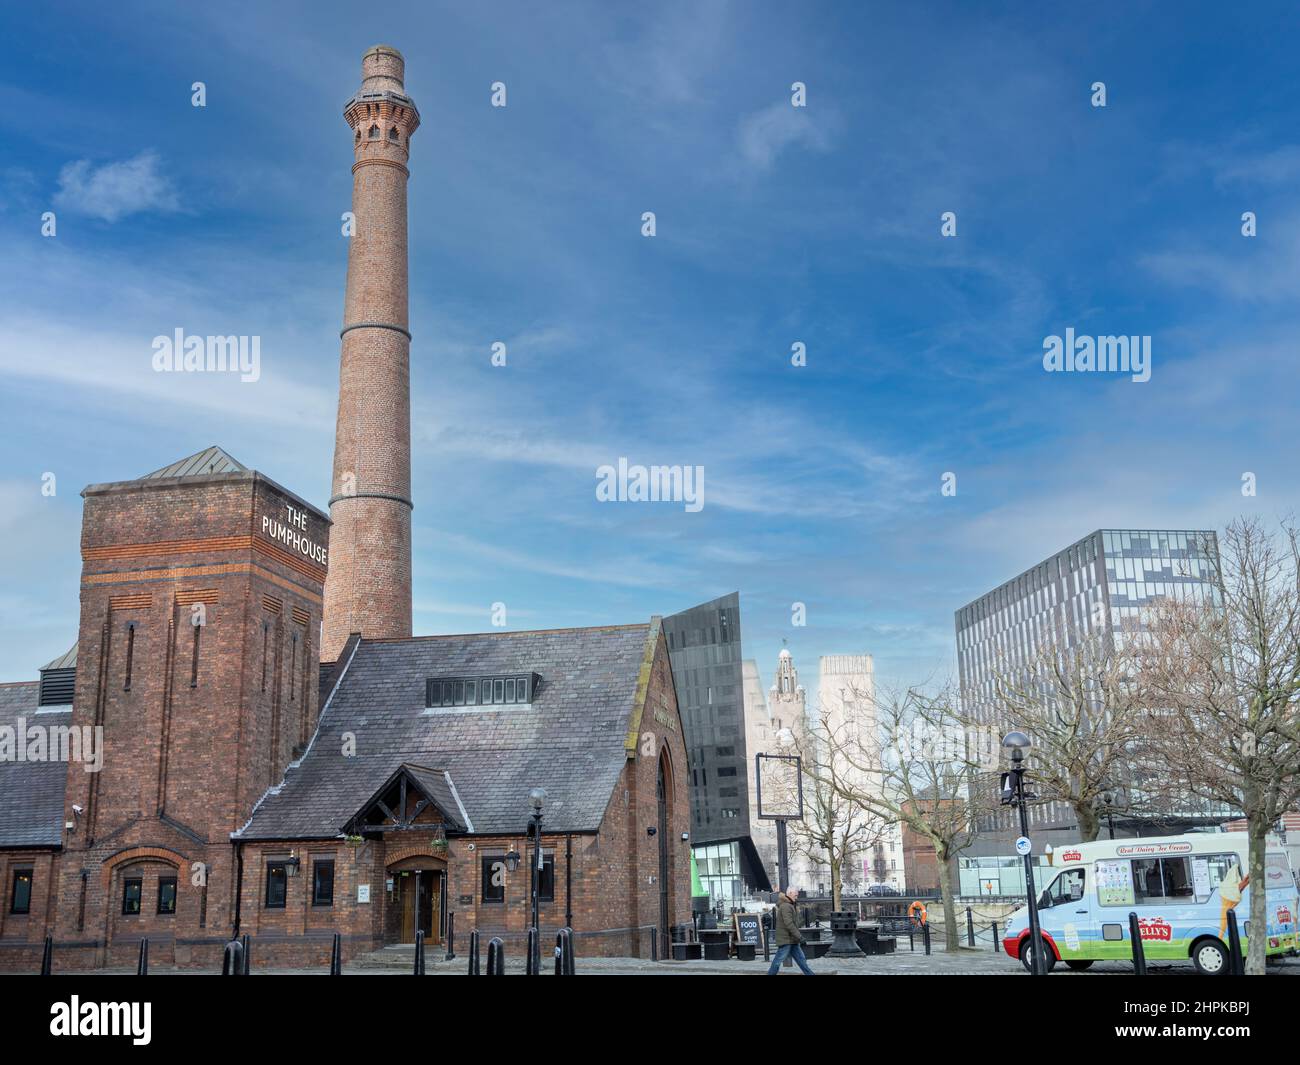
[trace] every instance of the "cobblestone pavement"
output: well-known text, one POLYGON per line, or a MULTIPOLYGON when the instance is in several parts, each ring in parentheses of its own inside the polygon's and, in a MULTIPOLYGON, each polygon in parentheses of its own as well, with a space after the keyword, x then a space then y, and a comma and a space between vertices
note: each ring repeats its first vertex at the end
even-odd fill
MULTIPOLYGON (((951 954, 937 946, 928 957, 919 949, 883 956, 840 959, 825 957, 809 962, 818 975, 1026 975, 1022 965, 1003 954, 994 955, 991 949, 962 948, 951 954)), ((578 975, 647 975, 714 976, 765 975, 767 964, 760 955, 754 962, 726 961, 655 961, 631 958, 576 958, 578 975)), ((412 947, 393 947, 355 960, 345 966, 345 975, 409 975, 412 967, 412 947)), ((1132 975, 1132 964, 1110 961, 1096 963, 1085 972, 1075 972, 1058 963, 1050 975, 1088 979, 1100 975, 1132 975)), ((426 953, 426 975, 465 975, 468 961, 463 954, 449 962, 444 960, 441 950, 426 953)), ((1190 963, 1148 963, 1149 975, 1196 975, 1190 963)), ((1269 975, 1300 975, 1300 958, 1290 958, 1269 964, 1269 975)), ((254 952, 252 973, 280 975, 324 975, 324 970, 259 970, 254 952)), ((153 975, 203 975, 202 971, 153 967, 153 975)), ((521 952, 507 958, 507 972, 523 974, 524 962, 521 952)), ((548 955, 543 957, 543 974, 553 971, 553 959, 548 955)), ((96 970, 105 974, 132 974, 134 969, 96 970)), ((797 968, 782 969, 782 975, 801 975, 797 968)))

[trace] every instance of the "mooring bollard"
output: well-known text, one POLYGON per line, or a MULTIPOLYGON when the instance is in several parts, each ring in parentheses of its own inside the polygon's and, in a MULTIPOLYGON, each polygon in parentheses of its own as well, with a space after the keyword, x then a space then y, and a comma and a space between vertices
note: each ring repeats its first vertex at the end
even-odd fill
POLYGON ((222 975, 241 975, 243 964, 243 944, 238 940, 232 940, 226 943, 223 954, 222 975))
POLYGON ((138 958, 136 975, 148 975, 148 957, 149 941, 147 937, 141 940, 138 958))
POLYGON ((243 962, 241 972, 242 975, 249 975, 251 962, 251 938, 249 934, 245 933, 241 938, 243 957, 243 962))
POLYGON ((413 975, 424 975, 424 932, 421 930, 417 930, 415 939, 413 975))
POLYGON ((341 942, 341 934, 336 931, 333 935, 330 968, 330 975, 342 975, 341 942))
POLYGON ((468 950, 469 954, 468 967, 468 975, 480 975, 480 935, 478 929, 474 928, 470 933, 468 950))
POLYGON ((968 946, 975 947, 975 937, 972 908, 968 906, 966 909, 968 940, 968 946))
POLYGON ((1146 964, 1137 913, 1132 910, 1129 915, 1129 930, 1135 975, 1146 975, 1146 964))
POLYGON ((999 937, 998 924, 996 920, 991 922, 993 949, 996 954, 999 949, 999 937))
POLYGON ((574 975, 573 933, 571 928, 563 927, 557 933, 555 952, 555 975, 574 975))
POLYGON ((52 936, 46 935, 44 943, 40 975, 45 976, 52 975, 52 936))
POLYGON ((503 941, 498 937, 493 937, 490 941, 488 947, 487 975, 504 975, 504 968, 505 962, 503 941))
POLYGON ((1244 966, 1239 929, 1235 910, 1230 909, 1227 913, 1227 922, 1229 942, 1229 962, 1228 975, 1244 975, 1244 966))
POLYGON ((527 935, 526 975, 539 975, 539 942, 538 929, 534 927, 529 927, 527 935))
POLYGON ((454 949, 455 920, 455 912, 453 911, 448 913, 447 920, 447 944, 444 960, 449 961, 454 960, 456 956, 454 949))
POLYGON ((927 921, 922 923, 922 933, 925 955, 929 956, 931 953, 931 938, 930 927, 927 921))

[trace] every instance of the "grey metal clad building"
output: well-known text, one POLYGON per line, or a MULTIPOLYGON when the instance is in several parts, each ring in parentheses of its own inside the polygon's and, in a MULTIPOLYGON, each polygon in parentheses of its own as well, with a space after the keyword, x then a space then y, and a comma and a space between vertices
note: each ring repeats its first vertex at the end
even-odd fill
POLYGON ((688 754, 691 803, 692 844, 700 877, 716 902, 740 898, 745 889, 771 890, 750 835, 748 785, 750 765, 745 739, 741 629, 739 593, 732 593, 663 619, 688 754))
MULTIPOLYGON (((1046 647, 1068 646, 1075 635, 1109 632, 1141 622, 1141 609, 1163 596, 1203 597, 1219 605, 1222 597, 1217 582, 1218 538, 1213 530, 1098 530, 1065 548, 956 611, 955 618, 959 681, 964 705, 975 710, 992 705, 997 674, 1031 664, 1046 647)), ((1072 812, 1060 803, 1046 803, 1031 807, 1031 824, 1060 829, 1064 842, 1073 828, 1072 812)), ((991 828, 999 837, 1014 834, 1010 810, 1000 812, 991 828)))

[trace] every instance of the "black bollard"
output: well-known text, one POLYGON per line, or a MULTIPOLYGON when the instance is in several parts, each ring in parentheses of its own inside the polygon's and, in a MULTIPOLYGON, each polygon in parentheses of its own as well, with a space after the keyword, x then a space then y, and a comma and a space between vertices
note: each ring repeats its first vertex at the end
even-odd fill
POLYGON ((45 976, 52 975, 52 936, 46 935, 44 943, 40 975, 45 976))
POLYGON ((333 935, 330 968, 330 975, 342 975, 341 942, 341 934, 336 931, 333 935))
POLYGON ((141 939, 137 965, 137 975, 148 975, 148 946, 149 942, 148 937, 141 939))
POLYGON ((499 937, 495 937, 490 940, 488 947, 487 975, 504 975, 505 970, 504 943, 499 937))
POLYGON ((1131 911, 1129 915, 1129 930, 1135 975, 1146 975, 1146 968, 1144 950, 1141 938, 1137 914, 1131 911))
POLYGON ((444 960, 449 961, 454 960, 456 956, 454 949, 455 917, 454 911, 450 911, 447 916, 447 942, 444 960))
POLYGON ((572 939, 572 929, 566 927, 560 929, 557 933, 555 952, 555 975, 574 975, 574 957, 572 939))
POLYGON ((909 919, 908 924, 909 948, 911 952, 915 952, 914 934, 915 930, 913 922, 909 919))
POLYGON ((469 939, 469 948, 468 975, 477 975, 481 974, 480 965, 480 937, 478 929, 476 928, 471 931, 469 939))
POLYGON ((565 936, 564 950, 565 950, 566 975, 576 975, 576 960, 575 935, 572 928, 567 926, 564 930, 565 936))
POLYGON ((996 920, 991 922, 993 949, 996 954, 999 949, 999 937, 998 924, 996 920))
POLYGON ((539 975, 539 936, 537 927, 530 927, 528 931, 527 942, 526 975, 539 975))
POLYGON ((973 912, 969 905, 966 909, 968 940, 968 944, 971 948, 975 946, 975 936, 973 918, 973 912))
POLYGON ((424 932, 421 930, 417 930, 415 940, 413 974, 419 976, 424 974, 424 932))
POLYGON ((659 933, 657 927, 651 927, 651 960, 655 962, 659 961, 659 942, 658 937, 659 933))
POLYGON ((1238 924, 1235 910, 1230 909, 1227 913, 1227 923, 1229 942, 1229 961, 1228 975, 1244 975, 1244 965, 1238 924))
POLYGON ((249 934, 245 933, 241 938, 243 957, 243 962, 241 972, 242 975, 249 975, 251 962, 251 938, 249 934))
POLYGON ((927 921, 922 923, 922 933, 925 955, 929 956, 931 953, 931 940, 930 927, 927 921))
POLYGON ((241 975, 243 964, 243 946, 239 940, 232 940, 226 943, 223 954, 222 975, 241 975))

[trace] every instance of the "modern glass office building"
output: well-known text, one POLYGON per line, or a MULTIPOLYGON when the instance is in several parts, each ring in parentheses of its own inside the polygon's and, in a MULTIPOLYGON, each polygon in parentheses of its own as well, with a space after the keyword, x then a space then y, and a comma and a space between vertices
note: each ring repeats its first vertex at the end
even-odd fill
POLYGON ((728 909, 733 900, 737 905, 745 890, 771 890, 750 834, 748 773, 750 766, 746 745, 743 694, 741 624, 738 593, 733 593, 663 619, 687 749, 692 843, 701 879, 709 887, 714 903, 728 909))
MULTIPOLYGON (((1221 606, 1221 592, 1217 581, 1218 555, 1217 535, 1211 530, 1097 530, 958 610, 955 615, 959 679, 964 706, 977 713, 994 705, 996 677, 1033 665, 1044 651, 1104 632, 1122 639, 1126 630, 1141 626, 1143 609, 1161 597, 1198 598, 1221 606)), ((1070 842, 1074 824, 1072 811, 1062 803, 1045 803, 1030 807, 1031 826, 1047 833, 1046 842, 1070 842)), ((1164 829, 1204 824, 1225 812, 1192 805, 1158 826, 1164 829)), ((982 829, 992 831, 1000 844, 1019 833, 1009 808, 999 811, 982 829)), ((1122 827, 1123 834, 1139 834, 1144 826, 1131 820, 1122 827)))

